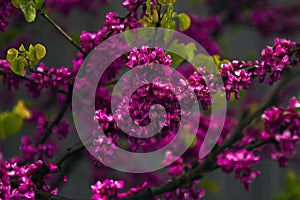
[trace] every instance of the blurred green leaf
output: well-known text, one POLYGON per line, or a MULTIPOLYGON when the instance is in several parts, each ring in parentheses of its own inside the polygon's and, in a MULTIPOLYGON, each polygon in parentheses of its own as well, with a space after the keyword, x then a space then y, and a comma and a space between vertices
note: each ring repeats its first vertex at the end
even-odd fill
POLYGON ((44 1, 45 0, 36 0, 36 3, 35 8, 37 9, 41 9, 43 5, 44 1))
POLYGON ((149 15, 151 14, 151 0, 147 0, 146 3, 146 14, 149 15))
POLYGON ((11 0, 12 3, 14 7, 19 8, 19 0, 11 0))
POLYGON ((15 113, 11 113, 5 112, 0 114, 0 139, 2 140, 16 133, 21 129, 23 122, 22 118, 17 114, 15 113))
POLYGON ((31 117, 31 114, 29 110, 25 107, 25 104, 23 100, 19 100, 16 106, 14 107, 13 112, 14 113, 18 115, 23 119, 27 119, 31 117))
POLYGON ((202 179, 200 183, 194 187, 196 188, 194 189, 199 190, 200 188, 204 188, 207 193, 215 193, 219 191, 219 187, 218 183, 212 180, 205 178, 207 179, 202 179))
POLYGON ((177 15, 177 16, 179 20, 179 27, 181 31, 183 31, 189 28, 191 24, 191 20, 189 16, 188 15, 184 13, 181 13, 177 15))
POLYGON ((295 171, 291 170, 290 170, 287 172, 285 184, 284 191, 278 194, 277 197, 278 200, 299 200, 300 198, 300 178, 296 175, 295 171))
POLYGON ((24 118, 25 119, 27 119, 31 117, 31 115, 30 111, 26 108, 23 100, 19 100, 12 112, 6 112, 0 113, 0 140, 6 139, 6 138, 15 134, 22 128, 24 118))

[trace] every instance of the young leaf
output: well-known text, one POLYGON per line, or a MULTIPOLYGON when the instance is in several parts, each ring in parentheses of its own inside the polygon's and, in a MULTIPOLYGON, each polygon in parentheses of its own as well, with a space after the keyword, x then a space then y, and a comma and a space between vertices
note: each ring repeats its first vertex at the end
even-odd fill
POLYGON ((45 0, 36 0, 35 8, 37 9, 41 9, 43 5, 44 1, 45 0))
POLYGON ((151 0, 147 0, 146 3, 146 14, 149 15, 151 14, 151 0))
POLYGON ((45 46, 44 46, 40 44, 36 44, 34 47, 36 56, 38 60, 39 59, 40 60, 45 57, 46 53, 46 49, 45 46))
POLYGON ((14 7, 19 8, 19 0, 11 0, 12 3, 14 7))
POLYGON ((6 59, 10 64, 16 57, 17 59, 18 54, 18 50, 14 48, 9 49, 7 52, 6 59))
POLYGON ((130 31, 126 31, 125 33, 124 31, 124 37, 127 43, 127 44, 131 46, 133 42, 135 39, 135 34, 130 31))
POLYGON ((186 51, 187 58, 189 61, 193 60, 195 53, 196 47, 194 43, 191 43, 187 44, 185 49, 186 51))
POLYGON ((10 67, 13 72, 21 76, 24 76, 25 75, 24 70, 24 66, 23 59, 19 57, 15 58, 10 64, 10 67))
POLYGON ((191 21, 188 15, 184 13, 181 13, 177 15, 177 16, 179 20, 179 27, 181 31, 183 31, 189 28, 191 24, 191 21))
POLYGON ((13 112, 14 113, 18 115, 23 119, 29 119, 31 116, 31 114, 29 110, 25 107, 24 102, 23 100, 19 100, 16 106, 14 107, 13 112))
POLYGON ((36 16, 36 9, 34 3, 33 4, 32 0, 19 0, 19 6, 24 15, 25 18, 27 22, 33 22, 35 20, 36 16))
POLYGON ((23 44, 19 47, 19 51, 21 52, 25 52, 26 50, 23 44))
POLYGON ((0 114, 0 139, 2 140, 16 133, 21 129, 23 122, 22 118, 18 115, 19 114, 5 112, 0 114))

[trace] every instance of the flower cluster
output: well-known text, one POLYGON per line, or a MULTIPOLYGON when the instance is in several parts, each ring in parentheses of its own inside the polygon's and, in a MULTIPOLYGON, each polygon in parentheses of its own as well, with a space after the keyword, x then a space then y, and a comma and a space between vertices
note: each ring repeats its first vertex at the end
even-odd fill
POLYGON ((129 61, 126 64, 127 67, 132 69, 138 66, 151 63, 160 64, 167 66, 171 66, 171 62, 172 62, 171 58, 169 55, 165 56, 164 54, 164 50, 161 48, 156 47, 153 49, 152 49, 147 46, 142 46, 140 49, 134 48, 130 53, 128 57, 129 61))
POLYGON ((144 0, 123 0, 123 3, 122 3, 125 8, 129 11, 134 11, 134 10, 137 6, 142 5, 140 4, 146 1, 144 0))
POLYGON ((252 164, 260 161, 260 157, 255 157, 252 152, 245 150, 240 150, 236 152, 230 151, 230 150, 220 154, 217 158, 217 164, 221 167, 224 172, 229 173, 233 171, 235 171, 235 177, 241 181, 244 185, 246 190, 249 190, 249 186, 252 181, 257 177, 260 175, 260 171, 256 171, 252 169, 252 164))
POLYGON ((267 72, 270 73, 270 77, 265 81, 270 84, 281 79, 280 78, 285 66, 289 65, 291 61, 289 55, 289 54, 295 47, 296 46, 295 42, 293 42, 289 41, 289 40, 276 38, 274 41, 274 45, 272 46, 268 46, 264 49, 262 50, 261 54, 262 58, 260 61, 260 65, 256 68, 254 73, 258 75, 260 81, 263 81, 265 77, 267 72))
MULTIPOLYGON (((51 189, 51 186, 46 183, 46 181, 40 181, 35 178, 36 174, 40 173, 43 168, 45 167, 43 161, 39 160, 35 163, 27 166, 19 166, 18 160, 10 160, 6 161, 4 160, 0 160, 0 187, 1 189, 0 198, 5 200, 12 199, 35 199, 35 191, 38 190, 51 193, 53 195, 57 195, 59 189, 51 189)), ((53 164, 48 167, 50 172, 46 174, 57 173, 57 167, 53 164)))
POLYGON ((70 130, 70 128, 69 124, 66 120, 62 120, 62 121, 58 123, 58 124, 53 127, 53 132, 56 133, 56 134, 59 140, 60 139, 65 138, 68 134, 70 130))
POLYGON ((172 152, 168 151, 166 153, 166 160, 161 163, 165 166, 168 166, 168 164, 170 168, 169 169, 168 174, 172 176, 180 176, 183 172, 184 171, 183 164, 183 158, 180 157, 173 162, 172 162, 174 159, 172 152))
POLYGON ((250 87, 252 79, 258 77, 260 82, 263 82, 268 74, 270 74, 268 78, 266 79, 266 83, 272 85, 274 82, 279 81, 284 70, 287 66, 291 64, 290 53, 294 50, 296 46, 295 42, 291 42, 290 40, 275 38, 273 46, 268 46, 262 50, 261 54, 262 58, 253 62, 249 61, 248 62, 242 61, 230 61, 227 63, 221 64, 220 74, 224 82, 224 89, 226 93, 226 97, 229 101, 232 92, 238 100, 240 96, 239 92, 243 89, 247 89, 250 87))
POLYGON ((108 114, 107 116, 106 111, 106 109, 102 110, 97 110, 95 113, 94 120, 98 122, 101 129, 104 131, 108 130, 111 126, 112 127, 116 129, 117 129, 117 125, 114 119, 112 114, 108 114))
POLYGON ((19 84, 23 82, 23 81, 14 74, 12 72, 10 68, 10 66, 7 60, 0 60, 0 76, 2 77, 2 81, 5 85, 6 83, 9 90, 12 90, 12 88, 17 89, 19 88, 19 84))
POLYGON ((56 145, 48 142, 49 143, 43 144, 38 144, 36 147, 35 143, 34 145, 31 138, 27 137, 23 137, 21 141, 21 145, 20 150, 21 150, 23 154, 22 156, 24 159, 31 160, 31 161, 35 159, 36 158, 40 159, 44 159, 45 157, 45 156, 49 158, 53 157, 54 153, 54 151, 57 147, 56 145))
POLYGON ((240 90, 249 88, 251 83, 250 79, 252 74, 246 70, 242 69, 246 66, 251 66, 251 63, 246 63, 242 61, 238 61, 234 60, 234 61, 223 64, 221 66, 220 74, 223 79, 224 83, 224 89, 226 93, 226 99, 229 100, 230 98, 231 93, 235 93, 234 94, 237 100, 238 99, 240 98, 240 93, 239 95, 240 90))
POLYGON ((7 18, 10 16, 14 9, 12 4, 11 1, 12 0, 1 0, 0 3, 0 31, 5 31, 8 24, 7 18))
POLYGON ((196 71, 191 75, 189 77, 187 82, 191 85, 189 87, 194 91, 196 95, 198 100, 201 101, 201 106, 202 104, 203 109, 207 110, 209 105, 212 105, 211 93, 212 94, 216 92, 216 87, 214 75, 209 73, 203 68, 199 67, 197 71, 196 71))
POLYGON ((94 139, 93 142, 94 151, 96 154, 98 159, 105 163, 107 162, 111 162, 114 158, 114 151, 116 148, 116 146, 113 141, 110 137, 107 137, 103 135, 99 135, 98 138, 94 139))
POLYGON ((199 185, 200 181, 193 181, 188 188, 179 188, 174 192, 170 192, 166 193, 163 195, 164 199, 168 200, 177 199, 183 200, 184 199, 194 200, 198 200, 202 199, 205 195, 205 190, 202 188, 196 188, 198 184, 199 185))
POLYGON ((91 187, 93 195, 91 196, 91 200, 107 200, 109 199, 114 200, 114 199, 126 197, 143 190, 147 188, 149 183, 145 182, 140 186, 130 188, 127 192, 121 193, 120 194, 120 190, 124 187, 124 181, 120 180, 119 181, 109 180, 107 179, 103 181, 102 182, 98 181, 93 185, 91 187))
POLYGON ((35 81, 33 82, 30 81, 26 82, 26 85, 31 93, 32 93, 34 97, 38 97, 39 96, 41 91, 45 88, 60 88, 65 91, 68 91, 68 86, 69 82, 71 79, 72 75, 68 68, 64 67, 59 68, 55 68, 53 67, 49 69, 45 67, 44 63, 40 63, 40 65, 36 68, 36 72, 32 72, 28 77, 29 78, 35 81))
POLYGON ((88 53, 105 39, 107 38, 107 35, 113 35, 124 31, 128 29, 139 28, 140 26, 139 22, 138 21, 134 15, 130 15, 125 18, 121 18, 117 13, 113 12, 110 12, 106 14, 106 19, 104 23, 104 28, 97 31, 97 33, 83 32, 82 33, 80 37, 80 41, 82 49, 87 53, 88 53))
POLYGON ((102 182, 98 181, 93 185, 91 187, 93 195, 91 196, 91 200, 100 200, 117 199, 119 196, 119 190, 120 190, 124 187, 124 183, 121 179, 120 181, 109 180, 108 179, 103 181, 102 182))
POLYGON ((300 106, 300 102, 298 102, 296 98, 292 98, 289 107, 285 110, 281 108, 274 107, 269 109, 265 111, 262 117, 265 126, 262 132, 262 137, 265 141, 269 139, 274 140, 278 143, 277 147, 274 146, 271 156, 275 161, 276 159, 281 167, 286 167, 289 159, 295 156, 296 152, 296 144, 300 139, 300 115, 299 111, 300 106))

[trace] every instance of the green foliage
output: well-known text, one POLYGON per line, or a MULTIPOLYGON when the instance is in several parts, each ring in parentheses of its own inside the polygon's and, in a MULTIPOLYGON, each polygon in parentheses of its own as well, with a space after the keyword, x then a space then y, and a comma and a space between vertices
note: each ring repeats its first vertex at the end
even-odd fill
POLYGON ((298 177, 297 176, 295 172, 291 170, 292 171, 288 171, 286 178, 285 184, 284 191, 280 193, 277 197, 277 200, 299 200, 300 198, 300 178, 298 177))
POLYGON ((177 18, 178 16, 179 22, 179 26, 181 31, 185 30, 189 28, 191 24, 191 20, 188 15, 184 13, 181 13, 176 16, 177 18))
POLYGON ((191 24, 191 21, 188 15, 184 13, 177 14, 174 10, 174 4, 175 4, 177 0, 160 0, 158 1, 159 5, 151 5, 152 0, 147 0, 146 3, 146 16, 145 16, 139 21, 143 27, 154 27, 158 26, 174 30, 177 26, 177 24, 175 20, 177 18, 179 22, 179 28, 181 31, 185 30, 189 28, 191 24))
POLYGON ((0 113, 0 140, 6 139, 6 138, 15 134, 22 128, 24 118, 25 119, 30 118, 31 114, 30 113, 25 106, 23 101, 21 100, 20 100, 11 112, 4 112, 0 113))
POLYGON ((46 53, 46 49, 43 45, 39 44, 34 45, 36 46, 31 45, 29 46, 29 50, 27 51, 24 46, 25 45, 21 45, 18 50, 14 48, 9 49, 7 52, 6 58, 9 63, 11 68, 13 72, 21 76, 24 76, 24 68, 27 67, 31 70, 33 70, 36 65, 41 61, 41 59, 45 57, 46 53))
POLYGON ((194 57, 195 53, 196 47, 194 43, 182 44, 184 43, 179 43, 178 40, 175 40, 170 44, 169 49, 171 51, 166 52, 166 54, 170 55, 172 59, 172 67, 174 67, 174 68, 180 65, 185 59, 189 61, 192 61, 194 57), (177 53, 178 51, 180 55, 178 55, 174 53, 172 53, 176 51, 177 53))
POLYGON ((23 13, 25 18, 27 22, 33 22, 35 20, 36 16, 36 11, 42 8, 42 6, 44 2, 44 0, 12 0, 12 4, 17 8, 21 9, 22 13, 23 13))
POLYGON ((173 5, 177 0, 158 0, 158 3, 162 5, 163 6, 173 5))
POLYGON ((197 184, 195 188, 197 189, 204 188, 207 193, 217 193, 219 190, 219 186, 217 182, 216 184, 216 182, 206 178, 207 179, 202 179, 200 183, 198 185, 197 184))

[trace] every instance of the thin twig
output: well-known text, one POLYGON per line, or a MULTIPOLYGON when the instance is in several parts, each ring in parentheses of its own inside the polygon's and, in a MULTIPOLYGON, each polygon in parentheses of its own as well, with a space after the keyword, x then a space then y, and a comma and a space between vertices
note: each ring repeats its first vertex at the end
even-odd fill
POLYGON ((64 31, 55 21, 44 12, 42 11, 39 12, 41 16, 53 25, 65 38, 75 47, 84 55, 85 58, 87 55, 86 53, 75 40, 64 31))
POLYGON ((69 89, 67 96, 67 97, 64 104, 62 108, 58 114, 55 118, 54 120, 46 129, 42 139, 41 138, 40 144, 44 144, 46 141, 50 136, 53 132, 52 129, 60 122, 71 103, 72 97, 72 87, 70 84, 69 89))

